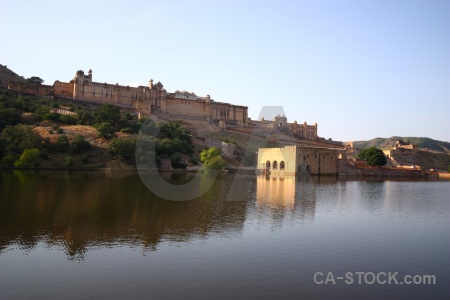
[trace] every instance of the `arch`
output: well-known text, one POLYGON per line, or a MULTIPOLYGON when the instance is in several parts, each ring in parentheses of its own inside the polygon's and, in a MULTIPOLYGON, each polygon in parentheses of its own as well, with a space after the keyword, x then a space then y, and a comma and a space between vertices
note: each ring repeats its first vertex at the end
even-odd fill
POLYGON ((270 162, 268 159, 266 162, 266 169, 270 169, 270 162))
POLYGON ((280 170, 284 170, 285 168, 285 163, 286 162, 282 161, 280 163, 280 170))
POLYGON ((273 162, 273 168, 275 171, 278 167, 278 164, 276 160, 274 161, 273 162))

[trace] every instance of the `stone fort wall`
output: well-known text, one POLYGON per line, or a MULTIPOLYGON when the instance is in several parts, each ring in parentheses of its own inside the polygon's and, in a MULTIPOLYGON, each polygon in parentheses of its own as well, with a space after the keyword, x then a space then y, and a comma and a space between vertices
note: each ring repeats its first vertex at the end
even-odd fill
POLYGON ((55 81, 53 86, 45 85, 38 85, 21 82, 10 81, 8 87, 11 90, 23 93, 46 96, 69 98, 101 104, 112 104, 132 108, 142 115, 147 115, 160 114, 168 116, 178 116, 191 117, 197 119, 219 122, 222 121, 228 124, 243 126, 247 126, 248 118, 248 107, 215 101, 208 95, 205 97, 199 97, 192 93, 187 94, 183 92, 168 93, 160 82, 153 84, 153 80, 150 80, 149 85, 136 87, 124 86, 117 84, 113 84, 94 82, 92 76, 92 72, 90 69, 87 75, 82 70, 78 70, 71 81, 67 82, 55 81))

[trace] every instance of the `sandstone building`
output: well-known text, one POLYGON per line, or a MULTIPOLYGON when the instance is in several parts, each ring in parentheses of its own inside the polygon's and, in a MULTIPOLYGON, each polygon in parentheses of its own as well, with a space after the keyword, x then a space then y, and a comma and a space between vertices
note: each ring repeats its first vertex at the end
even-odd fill
POLYGON ((275 131, 290 135, 300 139, 317 139, 318 137, 317 131, 318 127, 317 122, 312 125, 308 125, 305 121, 303 124, 298 124, 296 120, 292 123, 288 123, 286 116, 277 115, 271 120, 266 120, 263 118, 258 121, 253 121, 259 128, 272 131, 275 131))
POLYGON ((53 85, 38 85, 29 83, 5 67, 4 68, 8 75, 1 79, 2 86, 14 91, 27 94, 73 99, 101 104, 112 104, 132 109, 143 116, 158 115, 171 119, 193 119, 219 125, 222 129, 231 126, 239 126, 248 127, 250 122, 258 128, 265 131, 271 131, 283 133, 299 139, 314 140, 320 139, 317 132, 318 128, 317 122, 311 125, 296 122, 288 123, 286 117, 278 115, 272 120, 251 121, 248 117, 248 107, 215 101, 208 95, 203 97, 184 91, 167 92, 162 83, 150 80, 148 86, 133 87, 99 82, 94 82, 92 69, 86 74, 81 70, 77 71, 73 79, 67 82, 56 80, 53 85))
POLYGON ((387 149, 383 150, 383 153, 389 158, 393 158, 397 156, 417 156, 419 152, 419 148, 417 144, 416 144, 405 142, 401 140, 397 140, 395 144, 391 149, 387 149))
POLYGON ((164 88, 161 82, 154 83, 151 79, 148 86, 144 86, 134 87, 103 83, 93 81, 92 72, 90 69, 87 75, 80 69, 70 82, 55 81, 53 88, 53 93, 55 97, 64 97, 105 104, 112 104, 134 108, 136 112, 146 115, 157 114, 161 114, 174 117, 179 116, 185 116, 201 120, 224 121, 229 124, 246 126, 248 118, 248 109, 246 106, 234 105, 228 103, 216 102, 208 95, 204 97, 200 97, 194 94, 183 91, 176 91, 173 93, 168 93, 164 88))
POLYGON ((258 151, 258 155, 257 168, 273 175, 278 176, 303 174, 332 175, 337 175, 339 171, 339 166, 340 162, 345 161, 345 150, 340 148, 319 147, 305 146, 286 146, 283 148, 260 148, 258 151))

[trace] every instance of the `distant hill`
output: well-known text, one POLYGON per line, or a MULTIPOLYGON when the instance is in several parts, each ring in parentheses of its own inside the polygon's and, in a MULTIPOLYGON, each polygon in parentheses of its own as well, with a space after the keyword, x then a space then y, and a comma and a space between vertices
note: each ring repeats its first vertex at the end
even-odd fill
POLYGON ((448 142, 435 140, 430 138, 422 137, 404 137, 394 136, 389 138, 376 138, 366 141, 355 141, 353 146, 357 149, 363 149, 368 148, 373 146, 374 147, 382 149, 387 149, 395 145, 396 140, 404 140, 402 141, 418 144, 419 148, 423 148, 427 149, 441 152, 450 153, 450 143, 448 142))
POLYGON ((11 80, 25 82, 26 80, 22 77, 15 73, 11 70, 7 68, 8 67, 0 64, 0 86, 5 86, 7 85, 9 80, 11 80))

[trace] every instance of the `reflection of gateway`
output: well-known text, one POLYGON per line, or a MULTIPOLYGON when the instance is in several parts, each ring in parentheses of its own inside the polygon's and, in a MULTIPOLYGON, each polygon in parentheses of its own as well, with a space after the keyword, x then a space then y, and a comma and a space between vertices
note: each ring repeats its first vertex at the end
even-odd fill
POLYGON ((272 207, 284 208, 291 209, 294 207, 295 199, 295 176, 289 176, 282 178, 261 176, 257 176, 257 189, 256 196, 258 204, 268 204, 272 207))
POLYGON ((273 175, 289 175, 304 174, 308 173, 312 174, 333 175, 337 175, 340 162, 345 162, 345 150, 338 148, 319 147, 307 146, 286 146, 283 148, 260 148, 258 152, 258 169, 265 173, 269 173, 273 175))

